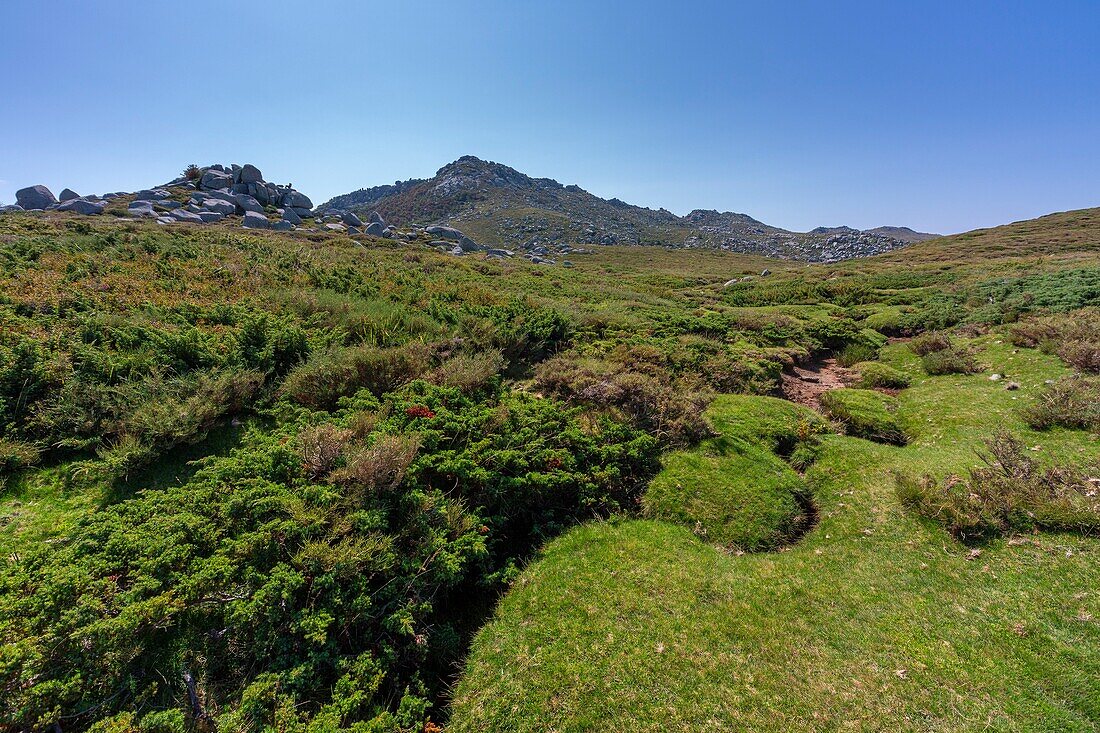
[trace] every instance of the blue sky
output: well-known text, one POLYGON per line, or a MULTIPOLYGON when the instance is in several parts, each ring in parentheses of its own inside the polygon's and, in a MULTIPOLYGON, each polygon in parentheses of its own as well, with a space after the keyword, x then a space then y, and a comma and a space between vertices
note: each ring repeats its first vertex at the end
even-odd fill
POLYGON ((270 181, 291 182, 319 202, 340 192, 425 175, 467 153, 638 204, 685 213, 694 207, 734 210, 783 227, 906 225, 942 234, 1100 204, 1100 1, 817 2, 312 2, 5 2, 0 14, 0 202, 12 202, 16 188, 35 183, 85 192, 132 190, 165 181, 191 162, 254 162, 270 181))

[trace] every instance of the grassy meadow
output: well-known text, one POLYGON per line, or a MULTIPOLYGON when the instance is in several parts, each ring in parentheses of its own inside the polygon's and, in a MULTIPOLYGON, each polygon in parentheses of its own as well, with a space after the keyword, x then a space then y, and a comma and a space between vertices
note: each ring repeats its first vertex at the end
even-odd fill
POLYGON ((175 731, 704 730, 1095 730, 1100 723, 1099 525, 1100 213, 1092 209, 926 242, 881 257, 816 266, 701 250, 603 246, 563 267, 445 255, 424 245, 359 236, 117 221, 125 200, 101 218, 22 213, 0 217, 0 625, 0 728, 18 730, 175 731), (834 356, 860 378, 809 407, 783 400, 783 374, 834 356), (987 442, 1004 431, 1003 450, 989 467, 987 442))

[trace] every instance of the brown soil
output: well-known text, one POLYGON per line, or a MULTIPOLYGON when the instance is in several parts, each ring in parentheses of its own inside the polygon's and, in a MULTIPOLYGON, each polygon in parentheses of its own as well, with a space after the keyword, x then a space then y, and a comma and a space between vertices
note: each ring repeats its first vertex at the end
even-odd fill
POLYGON ((801 366, 793 366, 782 375, 782 390, 784 398, 816 410, 820 409, 819 398, 821 394, 834 389, 844 388, 856 380, 857 376, 854 371, 839 365, 835 358, 828 358, 801 366))

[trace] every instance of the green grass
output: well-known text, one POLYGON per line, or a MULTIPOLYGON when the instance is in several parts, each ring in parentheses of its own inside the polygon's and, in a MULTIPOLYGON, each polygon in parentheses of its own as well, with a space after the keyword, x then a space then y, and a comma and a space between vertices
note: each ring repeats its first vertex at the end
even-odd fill
POLYGON ((903 444, 906 440, 906 436, 895 415, 897 404, 896 400, 889 396, 875 391, 863 389, 838 389, 824 393, 820 399, 821 405, 830 416, 842 424, 846 432, 850 435, 886 443, 903 444))
POLYGON ((1100 211, 1092 209, 926 243, 881 257, 815 266, 714 251, 598 246, 565 268, 444 255, 420 244, 322 233, 244 232, 234 223, 196 227, 52 214, 0 216, 0 492, 0 543, 11 558, 0 571, 0 606, 13 610, 0 619, 0 712, 33 698, 43 714, 22 727, 47 729, 61 714, 75 730, 114 714, 189 715, 178 662, 212 671, 201 692, 223 728, 285 714, 286 730, 377 724, 409 731, 449 715, 444 693, 494 592, 519 577, 476 643, 455 697, 454 730, 926 729, 1089 730, 1098 725, 1097 539, 1048 534, 993 540, 973 559, 943 529, 899 506, 893 476, 965 472, 993 427, 1008 427, 1050 461, 1092 458, 1100 442, 1086 431, 1028 429, 1019 415, 1068 370, 1056 357, 1007 345, 1000 333, 957 342, 1005 380, 962 374, 927 375, 915 353, 884 338, 967 324, 1009 324, 1041 305, 1057 311, 1099 303, 1100 211), (309 402, 369 412, 341 423, 359 440, 379 421, 400 421, 426 406, 351 394, 364 385, 381 392, 420 372, 462 386, 477 426, 452 425, 469 458, 455 458, 453 440, 420 448, 426 472, 402 487, 400 511, 360 508, 353 520, 299 506, 345 505, 347 486, 286 484, 304 465, 294 449, 303 423, 326 425, 336 413, 308 411, 309 402), (263 492, 264 478, 287 503, 256 536, 240 523, 267 504, 225 504, 225 538, 200 550, 226 552, 243 574, 200 573, 165 582, 166 600, 194 581, 209 586, 198 607, 178 610, 190 642, 170 642, 158 606, 125 601, 143 590, 103 565, 98 578, 79 562, 117 551, 119 563, 190 555, 197 545, 111 518, 158 506, 149 527, 171 521, 199 483, 213 497, 192 509, 217 514, 236 488, 263 492), (774 393, 785 364, 847 349, 853 360, 881 351, 874 368, 913 385, 892 403, 881 393, 842 392, 830 399, 873 428, 900 428, 911 440, 904 448, 835 435, 821 437, 822 418, 775 398, 723 395, 705 412, 718 435, 665 457, 663 473, 642 493, 677 422, 696 424, 713 392, 774 393), (374 532, 401 534, 401 573, 358 595, 354 614, 332 599, 365 580, 357 570, 336 580, 308 572, 293 603, 271 603, 255 584, 284 582, 270 567, 335 552, 325 538, 341 535, 367 552, 374 532), (204 485, 188 461, 225 454, 239 437, 213 429, 232 416, 258 424, 254 441, 273 450, 270 462, 250 446, 228 485, 204 485), (508 429, 523 405, 531 431, 583 443, 602 433, 609 441, 580 469, 575 450, 552 451, 508 429), (566 375, 590 364, 602 367, 574 383, 568 431, 535 376, 543 369, 566 375), (605 512, 593 487, 618 484, 626 518, 641 502, 652 516, 569 528, 605 512), (495 559, 463 570, 431 543, 455 540, 472 553, 483 540, 495 559), (133 690, 157 688, 156 698, 118 696, 108 676, 86 670, 133 664, 133 690), (279 628, 244 664, 201 650, 211 643, 242 654, 241 636, 279 628), (375 361, 396 348, 415 365, 379 383, 375 361), (349 632, 324 636, 341 649, 334 657, 311 646, 327 615, 349 632), (534 548, 517 526, 554 541, 521 573, 534 548), (104 531, 82 556, 74 546, 90 522, 104 531), (317 521, 315 540, 289 539, 284 529, 317 521), (215 598, 251 609, 227 624, 215 598), (337 686, 348 655, 377 655, 378 668, 359 660, 337 686), (465 500, 484 481, 510 489, 465 500), (796 544, 810 505, 820 523, 796 544), (87 621, 101 622, 93 647, 82 646, 87 621), (81 596, 78 615, 57 598, 67 592, 81 596), (32 616, 50 627, 49 637, 27 631, 32 616), (134 662, 162 650, 171 663, 134 662), (623 456, 640 459, 624 476, 623 456), (484 453, 486 434, 501 442, 484 453), (379 613, 386 627, 366 630, 379 613))
POLYGON ((856 364, 855 368, 859 375, 858 387, 866 389, 881 388, 902 389, 910 386, 911 380, 909 376, 890 365, 875 361, 869 361, 856 364))
MULTIPOLYGON (((1056 359, 1029 350, 1015 353, 991 336, 982 357, 1019 376, 1023 396, 979 376, 924 377, 900 395, 899 416, 923 429, 911 444, 900 449, 848 437, 828 437, 811 475, 822 521, 803 541, 781 553, 729 556, 698 540, 688 529, 648 520, 581 526, 549 545, 542 558, 522 575, 478 638, 456 693, 450 731, 492 730, 947 730, 1092 731, 1100 724, 1100 539, 1045 533, 993 541, 976 557, 939 527, 911 515, 897 503, 891 473, 957 472, 978 463, 974 452, 992 424, 1007 426, 1052 459, 1080 459, 1097 453, 1097 438, 1081 432, 1034 433, 1017 417, 1016 406, 1043 380, 1065 372, 1056 359)), ((890 346, 883 358, 912 370, 915 356, 890 346)))
POLYGON ((650 516, 676 521, 689 527, 709 543, 748 551, 774 548, 796 535, 808 521, 806 499, 809 492, 805 482, 775 451, 790 453, 798 443, 825 429, 822 419, 812 411, 775 398, 724 395, 714 401, 706 415, 720 435, 703 441, 696 449, 673 452, 664 457, 662 472, 652 481, 643 499, 646 511, 650 516))

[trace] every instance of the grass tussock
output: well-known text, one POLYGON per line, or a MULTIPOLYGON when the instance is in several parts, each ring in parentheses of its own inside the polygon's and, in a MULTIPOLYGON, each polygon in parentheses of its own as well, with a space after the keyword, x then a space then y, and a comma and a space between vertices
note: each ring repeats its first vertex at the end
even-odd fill
POLYGON ((910 377, 904 372, 892 366, 879 362, 871 361, 857 364, 856 368, 860 376, 858 386, 864 389, 884 388, 889 389, 905 389, 912 383, 910 377))
POLYGON ((928 475, 918 479, 898 477, 898 492, 901 502, 921 515, 940 523, 956 538, 963 541, 973 541, 1014 532, 1023 532, 1038 529, 1096 534, 1100 529, 1100 462, 1084 469, 1067 466, 1045 466, 1029 454, 1019 439, 1005 431, 986 441, 986 450, 979 454, 984 465, 970 470, 966 478, 954 475, 941 482, 928 475))
POLYGON ((849 435, 890 444, 903 445, 907 442, 907 438, 894 413, 897 407, 896 400, 888 395, 866 389, 838 389, 821 394, 820 403, 830 417, 842 424, 849 435))

